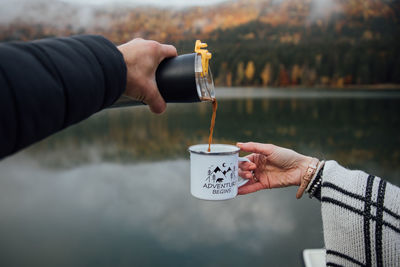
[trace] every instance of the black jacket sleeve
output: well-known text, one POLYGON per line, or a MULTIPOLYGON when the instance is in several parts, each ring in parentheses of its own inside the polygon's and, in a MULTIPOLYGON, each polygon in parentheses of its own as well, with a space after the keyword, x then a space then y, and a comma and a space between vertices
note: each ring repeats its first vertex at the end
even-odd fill
POLYGON ((0 159, 88 117, 94 113, 114 103, 124 91, 126 84, 126 66, 122 55, 116 47, 108 40, 100 36, 83 35, 64 38, 54 38, 28 42, 0 43, 0 159))

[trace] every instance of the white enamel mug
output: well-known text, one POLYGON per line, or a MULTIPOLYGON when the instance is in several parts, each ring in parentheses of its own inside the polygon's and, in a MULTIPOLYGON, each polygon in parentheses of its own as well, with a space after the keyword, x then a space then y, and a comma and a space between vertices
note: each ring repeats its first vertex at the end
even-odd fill
POLYGON ((191 169, 190 183, 191 193, 194 197, 205 200, 225 200, 235 198, 238 192, 238 188, 249 181, 238 176, 238 163, 241 161, 250 161, 246 158, 239 157, 239 153, 240 149, 236 146, 223 144, 211 144, 211 152, 207 152, 208 148, 208 144, 200 144, 189 147, 190 157, 190 171, 191 169))

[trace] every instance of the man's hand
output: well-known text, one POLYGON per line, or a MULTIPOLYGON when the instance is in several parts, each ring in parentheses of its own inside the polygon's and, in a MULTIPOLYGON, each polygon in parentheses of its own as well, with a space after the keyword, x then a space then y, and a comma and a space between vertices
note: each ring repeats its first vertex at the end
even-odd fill
POLYGON ((145 40, 138 38, 117 47, 123 55, 127 68, 127 82, 125 95, 131 98, 148 104, 152 112, 157 113, 162 113, 166 108, 166 104, 157 87, 155 76, 156 69, 162 60, 169 57, 177 56, 177 52, 175 47, 171 45, 164 45, 154 41, 145 40))

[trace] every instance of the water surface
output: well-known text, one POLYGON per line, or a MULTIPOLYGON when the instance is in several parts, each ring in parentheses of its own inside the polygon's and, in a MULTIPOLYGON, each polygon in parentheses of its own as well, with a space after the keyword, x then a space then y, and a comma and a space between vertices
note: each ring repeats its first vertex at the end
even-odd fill
MULTIPOLYGON (((302 249, 323 247, 321 215, 318 201, 304 197, 301 201, 295 199, 296 188, 268 190, 222 202, 199 201, 189 195, 189 167, 187 147, 194 144, 207 142, 211 110, 211 103, 169 105, 167 112, 160 116, 152 114, 144 107, 105 110, 85 121, 36 144, 28 149, 0 162, 0 266, 266 266, 300 266, 302 249)), ((246 89, 238 90, 216 89, 219 106, 214 134, 214 142, 233 144, 238 141, 255 141, 272 143, 294 149, 302 153, 325 159, 333 159, 350 168, 358 168, 382 177, 400 186, 400 116, 400 97, 398 92, 344 91, 302 91, 246 89)))

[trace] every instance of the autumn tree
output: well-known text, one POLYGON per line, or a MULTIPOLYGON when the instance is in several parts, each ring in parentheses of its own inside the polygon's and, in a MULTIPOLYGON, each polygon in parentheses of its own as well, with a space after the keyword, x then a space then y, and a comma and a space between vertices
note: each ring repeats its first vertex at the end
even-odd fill
POLYGON ((280 65, 280 70, 278 78, 279 79, 278 82, 280 86, 288 86, 290 83, 289 76, 283 64, 280 65))
POLYGON ((232 85, 232 73, 230 72, 228 72, 226 76, 226 80, 225 84, 227 87, 231 87, 232 85))
POLYGON ((242 85, 242 84, 244 77, 245 73, 244 68, 244 64, 243 62, 239 62, 237 66, 236 76, 235 85, 242 85))
POLYGON ((270 63, 266 63, 266 64, 261 73, 260 76, 262 80, 262 84, 263 86, 267 86, 271 84, 272 80, 272 68, 270 63))
POLYGON ((291 83, 294 85, 302 84, 301 83, 302 69, 298 66, 300 65, 295 64, 292 68, 291 75, 291 83))
POLYGON ((247 64, 245 71, 245 73, 246 81, 250 84, 252 81, 254 76, 255 70, 255 66, 253 61, 249 61, 247 64))

